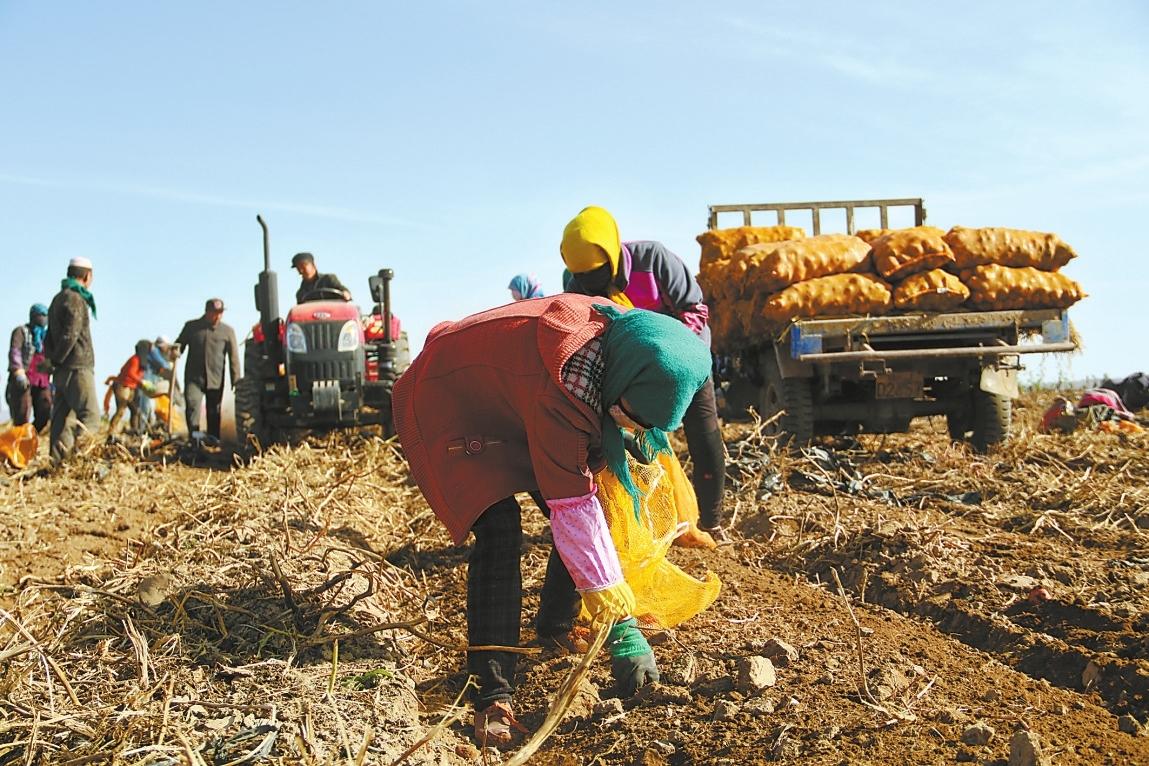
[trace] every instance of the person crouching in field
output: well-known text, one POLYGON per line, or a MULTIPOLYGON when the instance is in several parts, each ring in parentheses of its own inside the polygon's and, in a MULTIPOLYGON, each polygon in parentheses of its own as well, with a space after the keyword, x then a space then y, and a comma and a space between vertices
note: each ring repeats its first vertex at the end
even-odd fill
POLYGON ((123 365, 119 374, 110 380, 112 393, 116 407, 109 424, 109 440, 115 440, 125 416, 130 413, 130 432, 134 434, 146 432, 146 424, 142 421, 138 395, 141 391, 146 396, 154 395, 155 387, 146 377, 149 356, 152 350, 152 343, 144 338, 136 343, 135 352, 123 365))
MULTIPOLYGON (((432 328, 423 350, 394 386, 393 407, 396 428, 413 476, 428 503, 458 545, 471 533, 476 537, 468 566, 467 615, 469 647, 517 647, 519 643, 522 596, 520 557, 522 534, 517 492, 530 492, 550 522, 554 545, 547 567, 536 626, 539 639, 561 641, 571 628, 582 603, 596 624, 613 624, 607 644, 612 657, 612 673, 625 695, 659 676, 653 653, 634 621, 635 597, 625 579, 598 499, 594 474, 607 465, 639 504, 641 499, 627 469, 624 430, 633 430, 647 459, 668 448, 666 433, 679 427, 685 410, 710 375, 710 351, 684 324, 672 318, 644 310, 624 310, 604 299, 569 294, 515 303, 432 328)), ((517 653, 486 648, 468 651, 468 670, 478 677, 474 726, 479 743, 510 744, 516 724, 511 708, 517 653)))

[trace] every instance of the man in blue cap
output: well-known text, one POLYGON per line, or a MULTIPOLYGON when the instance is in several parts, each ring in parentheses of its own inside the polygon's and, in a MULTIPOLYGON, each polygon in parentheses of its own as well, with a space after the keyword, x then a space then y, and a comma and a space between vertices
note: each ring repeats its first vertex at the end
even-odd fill
POLYGON ((42 371, 44 357, 43 344, 48 322, 48 307, 37 302, 30 307, 28 323, 17 326, 11 334, 8 361, 9 378, 6 391, 6 400, 11 414, 12 424, 18 426, 32 422, 37 432, 41 431, 48 423, 51 413, 52 398, 49 373, 42 371))

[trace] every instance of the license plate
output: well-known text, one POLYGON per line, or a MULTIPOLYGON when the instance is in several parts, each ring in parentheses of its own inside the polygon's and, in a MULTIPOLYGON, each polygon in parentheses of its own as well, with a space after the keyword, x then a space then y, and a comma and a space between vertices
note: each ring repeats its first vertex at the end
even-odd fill
POLYGON ((922 392, 922 383, 923 379, 920 374, 911 372, 894 372, 879 376, 876 380, 876 399, 911 399, 919 397, 922 392))

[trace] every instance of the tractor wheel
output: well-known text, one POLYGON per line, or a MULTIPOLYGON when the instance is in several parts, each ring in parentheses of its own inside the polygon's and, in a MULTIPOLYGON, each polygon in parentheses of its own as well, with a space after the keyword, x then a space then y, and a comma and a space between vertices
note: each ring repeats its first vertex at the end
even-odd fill
POLYGON ((779 444, 796 448, 807 445, 814 434, 813 395, 810 380, 801 378, 783 379, 772 350, 768 349, 764 354, 763 373, 765 379, 760 391, 759 404, 762 418, 773 421, 763 430, 769 436, 777 436, 779 444))
POLYGON ((1012 400, 1008 397, 989 393, 977 389, 973 393, 973 432, 972 443, 975 450, 984 453, 992 446, 1003 442, 1008 438, 1011 421, 1012 400))
POLYGON ((403 331, 396 340, 396 350, 394 363, 396 375, 401 375, 410 366, 411 360, 410 346, 407 333, 403 331))
POLYGON ((244 376, 237 382, 235 390, 235 406, 236 438, 242 449, 258 452, 269 446, 268 430, 264 422, 260 397, 260 380, 251 376, 244 376))

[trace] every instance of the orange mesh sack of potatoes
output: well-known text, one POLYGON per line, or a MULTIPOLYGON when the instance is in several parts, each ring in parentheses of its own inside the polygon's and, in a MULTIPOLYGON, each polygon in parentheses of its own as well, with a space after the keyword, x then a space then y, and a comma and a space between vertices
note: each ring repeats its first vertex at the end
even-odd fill
POLYGON ((889 281, 897 281, 914 274, 941 267, 954 262, 954 256, 944 239, 944 232, 935 227, 920 226, 910 228, 893 230, 873 241, 873 262, 878 273, 889 281))
POLYGON ((762 227, 744 226, 733 228, 709 230, 695 237, 701 246, 700 269, 704 269, 708 262, 728 259, 737 251, 746 246, 766 242, 777 242, 806 237, 803 228, 788 226, 772 226, 762 227))
POLYGON ((934 269, 929 271, 911 275, 896 286, 893 292, 893 302, 895 307, 902 310, 909 310, 939 312, 953 311, 968 299, 970 291, 957 276, 940 269, 934 269))
POLYGON ((870 246, 859 238, 850 235, 830 234, 786 242, 751 245, 739 251, 737 255, 747 261, 746 285, 765 292, 776 292, 797 283, 824 276, 868 270, 870 246))
POLYGON ((1076 252, 1056 234, 997 227, 977 228, 967 228, 954 226, 944 237, 953 251, 958 269, 966 269, 985 264, 997 264, 1010 267, 1031 267, 1046 271, 1056 271, 1077 256, 1076 252))
POLYGON ((1030 267, 1015 268, 994 264, 987 264, 961 271, 960 278, 970 289, 969 307, 981 310, 1000 310, 1054 308, 1066 308, 1086 296, 1079 283, 1060 273, 1045 271, 1030 267))
POLYGON ((777 327, 797 318, 827 317, 886 313, 892 305, 891 287, 876 276, 865 274, 837 274, 797 283, 768 298, 763 305, 759 313, 768 327, 777 327))
POLYGON ((876 228, 872 229, 865 229, 857 230, 854 235, 855 236, 872 245, 874 241, 883 236, 890 233, 891 229, 876 228))

